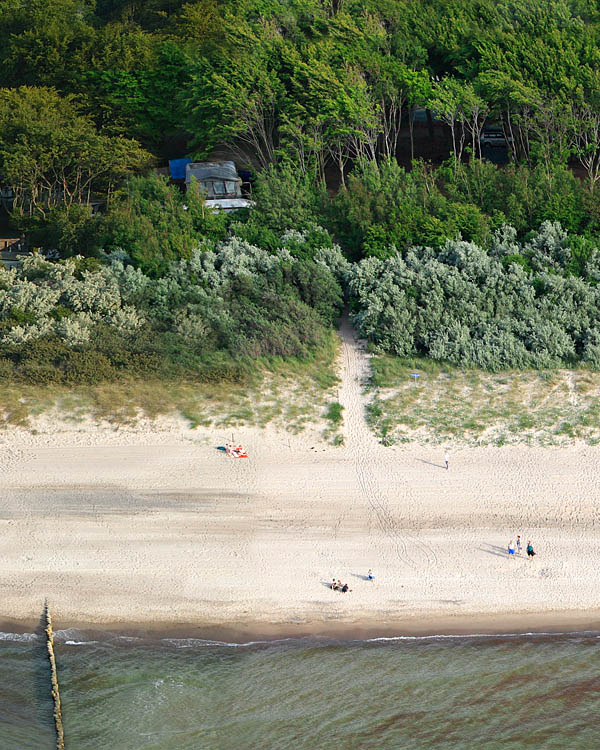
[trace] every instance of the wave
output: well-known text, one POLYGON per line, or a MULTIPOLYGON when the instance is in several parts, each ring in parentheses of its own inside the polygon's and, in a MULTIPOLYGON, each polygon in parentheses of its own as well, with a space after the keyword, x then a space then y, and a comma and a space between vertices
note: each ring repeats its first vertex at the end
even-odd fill
POLYGON ((403 642, 415 642, 437 640, 508 639, 530 638, 581 637, 592 637, 600 639, 600 633, 596 631, 574 631, 544 632, 504 633, 443 634, 434 634, 418 636, 409 635, 389 636, 377 636, 363 639, 343 638, 334 638, 326 636, 290 637, 280 639, 258 640, 243 642, 232 642, 194 638, 162 638, 161 641, 177 648, 245 648, 255 646, 271 646, 284 643, 300 645, 320 645, 324 646, 340 644, 342 645, 368 643, 403 642))
POLYGON ((0 632, 0 641, 27 642, 31 642, 39 640, 41 637, 34 633, 20 633, 0 632))
POLYGON ((178 648, 207 647, 230 647, 234 648, 255 646, 256 645, 272 645, 280 643, 293 641, 298 642, 305 642, 307 639, 299 638, 293 638, 289 637, 287 638, 268 640, 257 640, 239 643, 235 642, 229 642, 210 640, 195 638, 162 638, 161 641, 173 645, 178 648))
POLYGON ((431 635, 409 635, 379 636, 372 638, 359 639, 351 641, 354 643, 380 643, 398 641, 475 640, 482 638, 504 639, 507 638, 556 638, 573 637, 600 638, 600 634, 595 630, 565 630, 567 631, 549 632, 542 631, 522 633, 455 633, 451 634, 443 633, 435 633, 431 635))
MULTIPOLYGON (((189 637, 189 638, 164 637, 159 642, 178 648, 249 648, 258 646, 269 647, 286 643, 295 645, 316 646, 345 645, 367 643, 379 643, 441 641, 488 639, 551 638, 573 638, 580 637, 600 639, 600 631, 578 631, 505 633, 442 634, 383 636, 375 636, 363 639, 349 638, 333 638, 329 636, 310 636, 252 640, 245 642, 233 642, 189 637)), ((78 647, 112 643, 148 644, 155 641, 138 636, 123 635, 108 631, 105 638, 98 638, 98 631, 94 632, 95 638, 75 628, 55 631, 55 638, 61 645, 78 647)), ((37 641, 42 637, 34 633, 13 633, 0 631, 0 641, 28 643, 37 641)))

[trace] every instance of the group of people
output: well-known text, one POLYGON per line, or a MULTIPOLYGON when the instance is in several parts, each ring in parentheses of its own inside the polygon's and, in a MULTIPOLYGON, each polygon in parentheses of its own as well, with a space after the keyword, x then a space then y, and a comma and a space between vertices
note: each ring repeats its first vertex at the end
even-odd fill
MULTIPOLYGON (((520 535, 518 535, 516 542, 516 547, 511 538, 508 544, 508 556, 520 555, 522 554, 522 544, 520 535)), ((531 540, 528 540, 526 550, 527 556, 531 559, 535 556, 535 552, 531 540)))
POLYGON ((333 580, 330 586, 332 590, 342 591, 340 592, 345 593, 351 590, 347 583, 342 584, 341 580, 332 579, 333 580))
POLYGON ((225 447, 226 454, 232 458, 248 458, 247 452, 246 452, 241 445, 235 446, 232 444, 228 443, 225 447))
MULTIPOLYGON (((342 584, 341 580, 336 580, 335 577, 329 587, 333 590, 340 591, 344 593, 351 591, 347 583, 342 584)), ((373 573, 370 568, 365 579, 370 581, 374 581, 374 577, 373 573)))

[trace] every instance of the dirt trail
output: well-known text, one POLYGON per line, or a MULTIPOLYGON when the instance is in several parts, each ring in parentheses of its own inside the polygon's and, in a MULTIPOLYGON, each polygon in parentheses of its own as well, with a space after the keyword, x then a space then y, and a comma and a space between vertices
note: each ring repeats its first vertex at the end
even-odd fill
POLYGON ((380 446, 375 436, 369 428, 366 422, 366 407, 368 402, 364 392, 364 387, 370 376, 370 367, 368 357, 365 350, 365 342, 358 340, 347 314, 343 317, 340 329, 340 334, 342 341, 342 359, 341 386, 339 392, 340 402, 344 408, 344 428, 346 445, 350 451, 356 448, 361 448, 361 453, 365 450, 379 452, 380 446))
POLYGON ((364 387, 370 375, 370 365, 364 342, 358 339, 347 315, 343 316, 340 328, 342 343, 342 368, 339 398, 344 410, 345 451, 354 465, 360 492, 370 508, 369 530, 375 524, 377 532, 382 532, 393 540, 398 560, 409 568, 424 564, 428 568, 437 562, 434 552, 428 545, 424 545, 416 536, 405 530, 409 522, 411 497, 410 489, 396 471, 392 471, 394 482, 384 488, 376 478, 390 472, 390 463, 395 461, 395 455, 380 444, 374 434, 367 425, 366 416, 368 397, 364 392, 364 387))

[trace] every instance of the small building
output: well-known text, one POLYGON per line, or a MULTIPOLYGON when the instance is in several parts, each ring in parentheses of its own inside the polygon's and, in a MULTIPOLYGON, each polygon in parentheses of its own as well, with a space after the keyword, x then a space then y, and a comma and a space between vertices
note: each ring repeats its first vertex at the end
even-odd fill
POLYGON ((0 237, 0 264, 8 268, 19 266, 24 255, 28 255, 29 253, 25 248, 25 244, 21 238, 10 238, 0 237))
POLYGON ((231 211, 251 206, 252 202, 242 196, 242 178, 238 175, 234 161, 221 161, 217 162, 192 162, 185 165, 185 181, 186 192, 195 181, 206 198, 206 206, 227 211, 231 211))
POLYGON ((21 252, 23 243, 21 238, 8 238, 0 237, 0 251, 15 252, 21 252))

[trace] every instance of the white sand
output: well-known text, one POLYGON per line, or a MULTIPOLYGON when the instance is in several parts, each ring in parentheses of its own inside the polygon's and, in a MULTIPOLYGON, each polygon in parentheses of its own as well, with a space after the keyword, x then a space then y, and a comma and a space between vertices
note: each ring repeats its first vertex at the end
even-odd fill
POLYGON ((0 618, 25 620, 38 617, 45 597, 51 602, 55 620, 63 627, 71 623, 145 623, 284 627, 303 622, 311 632, 361 622, 372 629, 427 630, 432 618, 470 630, 485 622, 488 630, 511 614, 511 630, 566 613, 568 622, 599 622, 600 530, 597 523, 600 483, 598 447, 450 449, 450 471, 443 469, 443 449, 416 446, 388 448, 379 445, 365 425, 360 381, 369 363, 345 326, 343 352, 344 376, 339 398, 344 406, 346 447, 338 448, 268 431, 236 429, 234 438, 249 449, 249 460, 231 460, 215 448, 231 439, 230 431, 217 434, 190 430, 175 420, 124 431, 90 425, 73 429, 57 423, 38 425, 39 435, 16 429, 0 433, 0 618), (523 557, 510 560, 504 552, 508 541, 522 534, 523 557), (349 583, 353 592, 343 595, 326 588, 333 576, 349 583), (530 537, 538 553, 533 562, 523 554, 530 537), (373 584, 363 579, 370 567, 377 577, 373 584))

